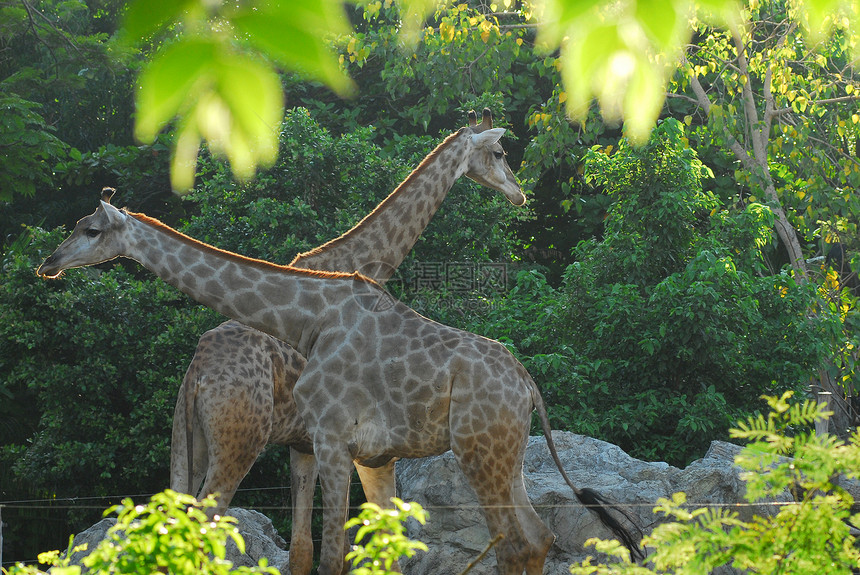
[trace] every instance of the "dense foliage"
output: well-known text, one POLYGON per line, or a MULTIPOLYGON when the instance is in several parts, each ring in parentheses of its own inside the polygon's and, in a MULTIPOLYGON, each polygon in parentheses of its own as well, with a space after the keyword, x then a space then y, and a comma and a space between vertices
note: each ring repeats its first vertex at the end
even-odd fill
MULTIPOLYGON (((34 270, 78 218, 92 211, 102 185, 118 187, 116 201, 218 246, 282 263, 348 229, 388 194, 444 136, 465 123, 466 110, 491 106, 496 126, 508 128, 502 143, 530 201, 521 209, 465 178, 458 183, 388 288, 427 316, 504 341, 522 360, 545 394, 554 426, 613 441, 638 456, 681 464, 701 455, 711 439, 726 438, 728 424, 757 409, 757 396, 805 388, 827 376, 853 397, 860 322, 850 284, 858 263, 857 141, 860 119, 856 114, 857 84, 847 63, 846 36, 836 36, 812 51, 782 2, 756 3, 739 50, 732 35, 701 25, 654 138, 638 149, 622 138, 621 125, 606 125, 593 110, 584 124, 568 123, 560 54, 541 52, 526 10, 489 11, 484 4, 448 6, 429 19, 412 53, 401 52, 398 6, 383 1, 350 10, 355 32, 336 41, 342 64, 356 85, 356 98, 343 101, 320 85, 290 74, 281 75, 288 109, 277 135, 280 156, 254 179, 237 184, 228 165, 203 148, 192 193, 181 199, 170 192, 170 133, 142 146, 132 140, 133 78, 151 51, 171 39, 168 31, 138 52, 114 41, 124 4, 75 0, 0 4, 0 207, 0 502, 52 499, 53 510, 19 503, 4 509, 6 559, 31 559, 37 551, 61 546, 69 533, 87 526, 119 495, 156 492, 166 487, 171 417, 178 386, 200 333, 221 321, 128 261, 72 272, 51 283, 36 278, 34 270), (848 250, 839 270, 825 265, 824 257, 837 240, 848 250), (806 274, 791 266, 786 237, 797 237, 806 274), (745 59, 750 67, 749 82, 718 62, 745 59), (767 134, 754 112, 775 111, 767 134), (767 85, 768 70, 794 70, 767 85), (738 144, 756 161, 746 164, 738 144)), ((234 501, 239 505, 269 507, 278 527, 289 529, 289 492, 257 489, 288 484, 285 453, 273 448, 262 455, 234 501)))
MULTIPOLYGON (((483 301, 465 324, 469 329, 506 341, 516 351, 542 387, 554 426, 608 439, 638 457, 681 465, 701 455, 713 438, 722 436, 739 415, 755 410, 760 394, 808 386, 808 374, 827 356, 833 330, 839 328, 838 318, 826 312, 810 318, 805 313, 817 295, 811 286, 798 284, 787 274, 762 277, 762 250, 771 232, 772 217, 766 207, 755 203, 740 213, 724 210, 716 196, 700 187, 708 171, 685 142, 679 122, 669 119, 659 125, 646 145, 636 148, 624 141, 611 156, 605 149, 593 149, 586 159, 585 176, 612 198, 602 238, 580 243, 559 287, 548 284, 545 276, 534 270, 521 272, 505 297, 483 301)), ((459 320, 451 313, 440 317, 451 324, 459 320)))

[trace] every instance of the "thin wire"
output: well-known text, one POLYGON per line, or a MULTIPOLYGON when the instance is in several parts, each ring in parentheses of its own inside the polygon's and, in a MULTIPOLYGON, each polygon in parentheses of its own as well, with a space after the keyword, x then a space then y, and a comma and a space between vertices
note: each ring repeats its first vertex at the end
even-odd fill
MULTIPOLYGON (((745 502, 729 503, 703 503, 689 502, 679 507, 686 509, 705 508, 736 508, 759 507, 781 507, 801 505, 803 502, 787 501, 785 502, 772 502, 750 503, 745 502)), ((103 509, 103 506, 91 505, 41 505, 31 504, 21 505, 14 503, 0 503, 0 508, 13 509, 103 509)), ((605 505, 595 504, 559 504, 531 505, 535 509, 598 508, 605 507, 605 505)), ((478 504, 472 505, 421 505, 426 510, 478 510, 486 508, 478 504)), ((292 505, 254 505, 252 509, 263 510, 292 510, 292 505)), ((626 508, 654 508, 657 503, 617 503, 616 505, 626 508)), ((485 506, 492 509, 526 508, 525 506, 507 505, 485 506)), ((323 510, 327 507, 314 505, 313 510, 323 510)), ((350 506, 350 509, 358 509, 358 506, 350 506)))

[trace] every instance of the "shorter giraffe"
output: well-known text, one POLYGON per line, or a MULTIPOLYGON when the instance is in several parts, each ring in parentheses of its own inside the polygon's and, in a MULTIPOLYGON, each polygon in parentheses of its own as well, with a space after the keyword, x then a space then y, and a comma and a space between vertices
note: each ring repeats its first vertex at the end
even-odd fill
POLYGON ((491 536, 504 536, 495 548, 498 572, 503 575, 541 575, 546 555, 555 538, 531 506, 523 480, 523 461, 533 410, 537 411, 549 448, 558 469, 579 500, 584 503, 638 556, 638 541, 607 509, 619 510, 592 491, 576 489, 563 469, 553 442, 545 406, 533 378, 502 343, 431 321, 393 298, 376 283, 359 274, 319 272, 272 264, 223 251, 184 235, 147 216, 117 209, 108 202, 113 190, 106 191, 97 212, 80 220, 72 233, 36 271, 40 276, 54 278, 67 269, 95 264, 121 256, 129 257, 204 305, 287 342, 308 360, 292 394, 312 440, 323 489, 324 525, 319 574, 336 575, 343 570, 349 479, 354 460, 369 468, 383 466, 398 457, 420 458, 451 450, 481 504, 491 536))

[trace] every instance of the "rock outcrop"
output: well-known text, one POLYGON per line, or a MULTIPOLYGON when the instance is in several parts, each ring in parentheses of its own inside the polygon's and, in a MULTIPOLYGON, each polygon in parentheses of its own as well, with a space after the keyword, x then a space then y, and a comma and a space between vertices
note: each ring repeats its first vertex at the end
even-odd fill
MULTIPOLYGON (((648 533, 660 519, 652 513, 655 501, 679 491, 687 493, 689 502, 701 506, 743 502, 744 486, 732 461, 740 447, 725 442, 714 442, 706 456, 682 470, 661 462, 645 462, 632 458, 616 446, 596 439, 565 432, 554 432, 553 437, 565 470, 577 487, 593 489, 608 499, 620 504, 643 532, 648 533)), ((398 461, 398 492, 403 499, 420 503, 428 512, 428 522, 423 527, 416 522, 409 524, 409 537, 424 541, 430 550, 404 562, 404 571, 410 575, 424 575, 460 572, 485 548, 490 538, 474 494, 468 486, 450 451, 438 457, 398 461), (438 569, 440 565, 451 566, 443 572, 438 569)), ((570 564, 596 552, 583 544, 591 537, 611 539, 613 534, 600 523, 596 515, 580 505, 560 474, 542 437, 532 437, 527 448, 525 463, 526 486, 534 507, 556 535, 556 541, 548 556, 544 571, 548 575, 566 575, 570 564)), ((470 571, 470 575, 494 574, 495 558, 492 551, 470 571)), ((769 512, 766 505, 740 508, 744 518, 769 512)))
MULTIPOLYGON (((645 462, 632 458, 616 446, 599 440, 566 432, 555 432, 553 436, 565 469, 578 488, 590 488, 622 506, 629 517, 643 532, 648 533, 660 519, 652 513, 656 500, 680 491, 685 491, 692 506, 729 505, 744 502, 744 486, 732 461, 741 448, 725 442, 713 442, 706 456, 681 469, 659 462, 645 462)), ((429 550, 403 562, 404 572, 410 575, 458 574, 485 549, 490 538, 474 494, 461 473, 452 454, 448 452, 438 457, 400 461, 397 465, 398 494, 403 500, 419 502, 427 510, 428 522, 424 527, 413 521, 408 527, 409 536, 427 543, 429 550)), ((543 437, 534 437, 529 440, 525 461, 526 484, 533 506, 558 537, 548 557, 544 573, 551 575, 566 575, 570 564, 596 553, 583 545, 591 537, 612 538, 612 533, 600 523, 595 514, 580 505, 556 468, 543 437)), ((227 513, 236 517, 247 546, 247 555, 240 555, 231 542, 227 558, 237 565, 256 565, 259 558, 264 556, 285 575, 289 572, 286 545, 268 518, 254 511, 231 507, 227 513)), ((77 537, 82 541, 90 541, 90 550, 99 542, 114 520, 105 519, 77 537)), ((492 551, 470 571, 470 575, 495 573, 495 556, 492 551)), ((741 506, 736 509, 744 519, 770 513, 772 506, 741 506)))

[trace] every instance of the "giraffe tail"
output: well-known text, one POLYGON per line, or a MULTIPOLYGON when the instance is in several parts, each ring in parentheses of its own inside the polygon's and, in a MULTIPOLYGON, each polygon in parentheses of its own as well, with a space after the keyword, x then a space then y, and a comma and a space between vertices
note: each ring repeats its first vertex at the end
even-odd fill
POLYGON ((643 534, 636 522, 626 511, 591 489, 586 488, 582 489, 577 488, 564 470, 552 437, 552 432, 545 404, 536 383, 528 376, 529 383, 531 387, 533 400, 549 450, 556 465, 565 481, 573 491, 578 501, 588 509, 596 514, 603 524, 609 528, 622 544, 627 547, 633 560, 638 561, 644 558, 644 553, 641 548, 640 543, 643 534), (635 529, 638 535, 631 533, 616 517, 611 514, 610 509, 623 516, 635 529))

